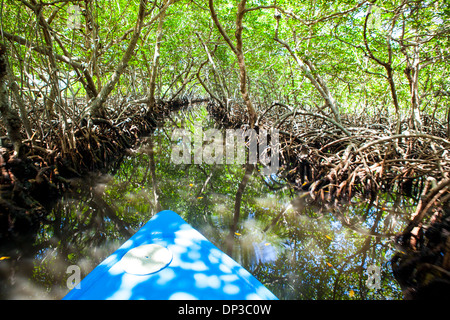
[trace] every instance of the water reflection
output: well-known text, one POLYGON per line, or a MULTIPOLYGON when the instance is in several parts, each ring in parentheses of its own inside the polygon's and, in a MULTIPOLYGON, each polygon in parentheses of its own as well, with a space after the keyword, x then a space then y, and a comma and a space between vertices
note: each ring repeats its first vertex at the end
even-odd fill
MULTIPOLYGON (((394 230, 385 222, 388 215, 384 210, 373 210, 375 203, 370 203, 359 202, 333 208, 322 208, 306 207, 300 212, 296 211, 290 212, 284 218, 282 223, 277 224, 275 232, 285 235, 284 250, 275 263, 275 267, 271 265, 259 267, 258 273, 269 278, 266 282, 273 284, 275 294, 285 293, 284 297, 290 299, 345 299, 349 298, 368 299, 397 299, 401 298, 398 286, 392 276, 389 260, 394 251, 390 236, 394 230), (371 265, 381 266, 381 288, 377 290, 369 290, 365 282, 368 278, 367 269, 371 265), (366 214, 365 220, 360 219, 366 214)), ((380 197, 375 201, 383 208, 383 204, 388 205, 390 199, 384 199, 380 197)), ((394 228, 400 228, 399 224, 394 228)))
POLYGON ((222 250, 227 251, 231 243, 231 256, 241 264, 281 299, 401 299, 401 290, 393 278, 389 261, 395 250, 392 237, 404 227, 407 218, 414 207, 414 201, 394 194, 380 194, 371 199, 353 198, 349 203, 319 205, 306 193, 297 193, 280 182, 265 178, 254 171, 243 194, 238 223, 234 226, 235 195, 245 170, 242 166, 224 165, 175 165, 170 162, 168 135, 162 130, 155 135, 153 152, 156 183, 152 182, 149 151, 146 146, 123 161, 118 169, 109 175, 93 176, 90 181, 79 181, 76 190, 60 201, 32 243, 25 243, 24 247, 0 252, 2 257, 10 257, 0 261, 1 287, 0 298, 39 298, 60 299, 68 292, 66 284, 68 265, 79 265, 83 277, 123 243, 161 208, 175 211, 222 250), (367 268, 372 265, 380 266, 380 289, 370 289, 366 282, 368 278, 367 268), (230 225, 234 228, 230 238, 230 225))

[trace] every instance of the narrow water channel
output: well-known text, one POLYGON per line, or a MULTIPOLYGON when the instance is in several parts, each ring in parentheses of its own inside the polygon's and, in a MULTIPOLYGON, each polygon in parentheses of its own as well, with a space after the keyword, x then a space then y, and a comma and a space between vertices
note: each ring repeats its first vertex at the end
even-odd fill
MULTIPOLYGON (((239 220, 230 244, 230 227, 233 223, 235 196, 244 172, 243 165, 175 165, 170 160, 170 128, 162 128, 156 131, 152 141, 157 185, 161 210, 169 209, 175 211, 223 251, 227 252, 263 283, 280 299, 402 299, 401 291, 392 274, 390 260, 395 251, 393 236, 403 228, 415 206, 414 200, 394 194, 379 194, 371 199, 353 198, 349 203, 338 203, 319 206, 313 202, 309 193, 296 193, 275 176, 267 178, 254 171, 243 194, 239 220), (374 266, 380 271, 376 279, 371 271, 374 266)), ((16 249, 14 257, 4 257, 0 262, 0 297, 4 299, 60 299, 69 291, 67 284, 69 266, 79 266, 82 278, 124 242, 157 212, 151 175, 150 146, 145 142, 135 153, 124 158, 116 169, 107 174, 95 175, 76 182, 77 188, 58 202, 34 241, 16 249)))

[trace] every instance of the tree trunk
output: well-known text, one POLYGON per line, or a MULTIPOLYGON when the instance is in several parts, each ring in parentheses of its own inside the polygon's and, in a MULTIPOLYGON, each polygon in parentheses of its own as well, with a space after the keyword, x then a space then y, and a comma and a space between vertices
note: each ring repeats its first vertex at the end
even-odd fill
POLYGON ((340 124, 341 124, 340 114, 335 100, 332 95, 327 86, 325 82, 316 71, 313 65, 309 60, 300 58, 292 48, 285 42, 278 38, 278 32, 280 16, 276 16, 276 23, 275 36, 274 40, 284 46, 288 51, 304 74, 319 93, 324 100, 326 105, 332 112, 335 120, 340 124))
POLYGON ((4 44, 0 43, 0 114, 7 131, 9 139, 13 145, 14 149, 14 157, 20 157, 20 149, 22 144, 22 140, 20 131, 21 127, 21 122, 19 116, 16 111, 11 108, 9 101, 9 97, 7 89, 8 67, 7 53, 7 49, 4 44))
POLYGON ((148 99, 148 106, 149 112, 155 108, 156 104, 155 93, 157 73, 159 64, 160 51, 160 47, 163 33, 162 29, 166 11, 164 8, 163 11, 159 18, 155 47, 154 56, 152 64, 151 73, 151 77, 149 86, 148 99))
POLYGON ((32 137, 33 133, 30 122, 28 118, 27 112, 25 106, 25 104, 20 94, 20 89, 15 80, 10 70, 8 68, 9 78, 9 85, 14 95, 17 104, 19 108, 21 119, 25 129, 28 139, 32 137))
POLYGON ((419 73, 420 69, 419 65, 420 63, 419 54, 419 50, 418 45, 414 45, 413 52, 412 62, 407 54, 405 46, 402 50, 406 57, 407 63, 407 67, 404 72, 408 80, 410 88, 410 96, 411 94, 410 103, 410 111, 409 128, 415 130, 421 131, 421 124, 419 104, 419 73))
POLYGON ((395 22, 398 17, 398 15, 395 16, 392 23, 387 40, 388 54, 388 61, 384 62, 375 56, 370 48, 369 43, 367 37, 367 31, 368 19, 372 12, 372 4, 370 4, 365 19, 363 31, 364 44, 368 54, 369 58, 385 68, 387 75, 387 79, 389 84, 394 106, 395 108, 397 125, 396 126, 396 134, 400 134, 401 129, 400 122, 401 122, 399 110, 400 110, 394 79, 394 71, 392 67, 393 55, 392 49, 390 44, 393 31, 394 30, 395 22))
POLYGON ((91 116, 98 117, 105 117, 105 111, 103 105, 109 95, 112 91, 119 80, 121 75, 125 70, 133 54, 136 45, 140 35, 145 17, 145 13, 146 5, 148 0, 141 0, 135 28, 127 49, 109 81, 104 85, 100 92, 97 96, 91 103, 89 107, 90 112, 91 116))
MULTIPOLYGON (((53 54, 55 59, 59 61, 63 62, 73 67, 73 68, 80 78, 80 81, 85 89, 87 93, 89 99, 96 97, 98 93, 94 82, 90 74, 87 69, 81 63, 74 61, 67 51, 64 55, 55 54, 46 48, 35 43, 30 42, 26 39, 16 35, 11 34, 3 30, 3 36, 5 36, 8 40, 13 41, 32 50, 41 54, 49 56, 51 54, 53 54), (84 79, 80 76, 83 75, 84 79)), ((60 42, 61 50, 63 47, 60 42)))
MULTIPOLYGON (((101 90, 102 86, 98 64, 99 49, 100 41, 98 29, 99 29, 98 25, 95 20, 92 0, 85 0, 85 7, 84 14, 86 22, 85 28, 86 36, 86 48, 91 48, 90 53, 90 57, 88 62, 88 66, 90 66, 89 74, 96 76, 97 80, 97 87, 96 85, 97 92, 101 90)), ((88 95, 88 99, 90 99, 89 94, 88 95)))
MULTIPOLYGON (((61 98, 58 82, 58 68, 53 50, 53 42, 52 37, 50 33, 50 27, 43 15, 42 5, 37 3, 36 0, 32 0, 30 4, 26 4, 29 8, 33 10, 39 23, 42 28, 43 37, 45 42, 48 49, 48 68, 49 80, 51 87, 50 96, 51 97, 47 98, 46 105, 48 111, 51 116, 54 112, 54 105, 57 100, 60 108, 62 105, 62 96, 61 98)), ((61 111, 61 115, 65 121, 65 114, 61 111)))
POLYGON ((246 0, 241 1, 238 6, 238 10, 236 18, 236 29, 235 34, 236 42, 236 46, 235 46, 226 32, 223 28, 219 21, 217 17, 217 13, 215 12, 213 0, 209 0, 209 4, 211 16, 219 31, 224 39, 235 54, 238 61, 240 78, 240 89, 241 95, 247 108, 249 119, 249 124, 251 128, 253 128, 257 118, 257 114, 254 108, 248 92, 247 85, 247 76, 244 56, 242 48, 242 32, 243 28, 242 23, 245 12, 246 0))
POLYGON ((249 118, 249 124, 251 128, 253 128, 257 118, 256 112, 254 108, 247 89, 247 75, 244 56, 243 49, 242 36, 243 24, 242 26, 243 19, 245 12, 246 0, 242 0, 238 6, 238 11, 236 21, 236 30, 235 34, 236 40, 236 54, 238 62, 240 73, 240 91, 243 99, 247 107, 249 118))

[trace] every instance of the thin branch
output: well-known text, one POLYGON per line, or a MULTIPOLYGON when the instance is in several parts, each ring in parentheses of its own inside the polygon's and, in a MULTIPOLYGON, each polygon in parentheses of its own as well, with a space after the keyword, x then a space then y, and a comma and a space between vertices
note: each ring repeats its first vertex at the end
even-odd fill
MULTIPOLYGON (((351 136, 350 132, 339 123, 335 120, 333 119, 320 114, 295 110, 284 116, 285 117, 290 116, 296 114, 320 118, 329 122, 330 122, 340 129, 342 132, 348 136, 351 136)), ((277 102, 274 104, 286 107, 291 110, 293 109, 284 104, 277 102)))
POLYGON ((220 23, 217 17, 217 14, 214 7, 214 3, 213 0, 209 0, 209 6, 211 14, 211 16, 215 24, 222 36, 229 46, 234 53, 236 54, 238 53, 236 48, 231 39, 226 32, 220 23))
POLYGON ((382 143, 387 141, 394 140, 400 138, 425 138, 438 141, 450 147, 450 141, 447 140, 443 138, 422 133, 417 133, 419 134, 398 134, 382 138, 371 142, 366 144, 357 150, 357 152, 360 152, 374 145, 382 143))

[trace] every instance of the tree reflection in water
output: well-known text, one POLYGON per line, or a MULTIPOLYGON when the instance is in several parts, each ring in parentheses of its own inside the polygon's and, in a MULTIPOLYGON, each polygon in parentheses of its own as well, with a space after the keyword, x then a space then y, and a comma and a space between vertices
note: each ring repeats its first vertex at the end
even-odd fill
POLYGON ((238 219, 235 219, 235 199, 246 168, 238 165, 175 165, 170 162, 170 136, 162 129, 155 133, 152 151, 146 143, 134 154, 124 159, 118 168, 109 174, 91 177, 77 182, 74 192, 66 195, 54 208, 51 215, 35 237, 25 241, 22 248, 10 248, 0 254, 10 257, 0 261, 1 298, 62 298, 68 291, 66 284, 68 265, 79 265, 83 277, 128 238, 155 214, 158 206, 175 211, 216 245, 240 263, 281 299, 402 299, 401 289, 393 277, 389 261, 395 250, 392 239, 393 235, 402 230, 415 204, 414 200, 391 194, 379 194, 371 199, 352 198, 348 203, 318 205, 307 193, 297 193, 280 181, 266 179, 254 170, 243 192, 238 219), (381 266, 380 289, 370 289, 365 282, 368 278, 367 268, 372 265, 381 266))

